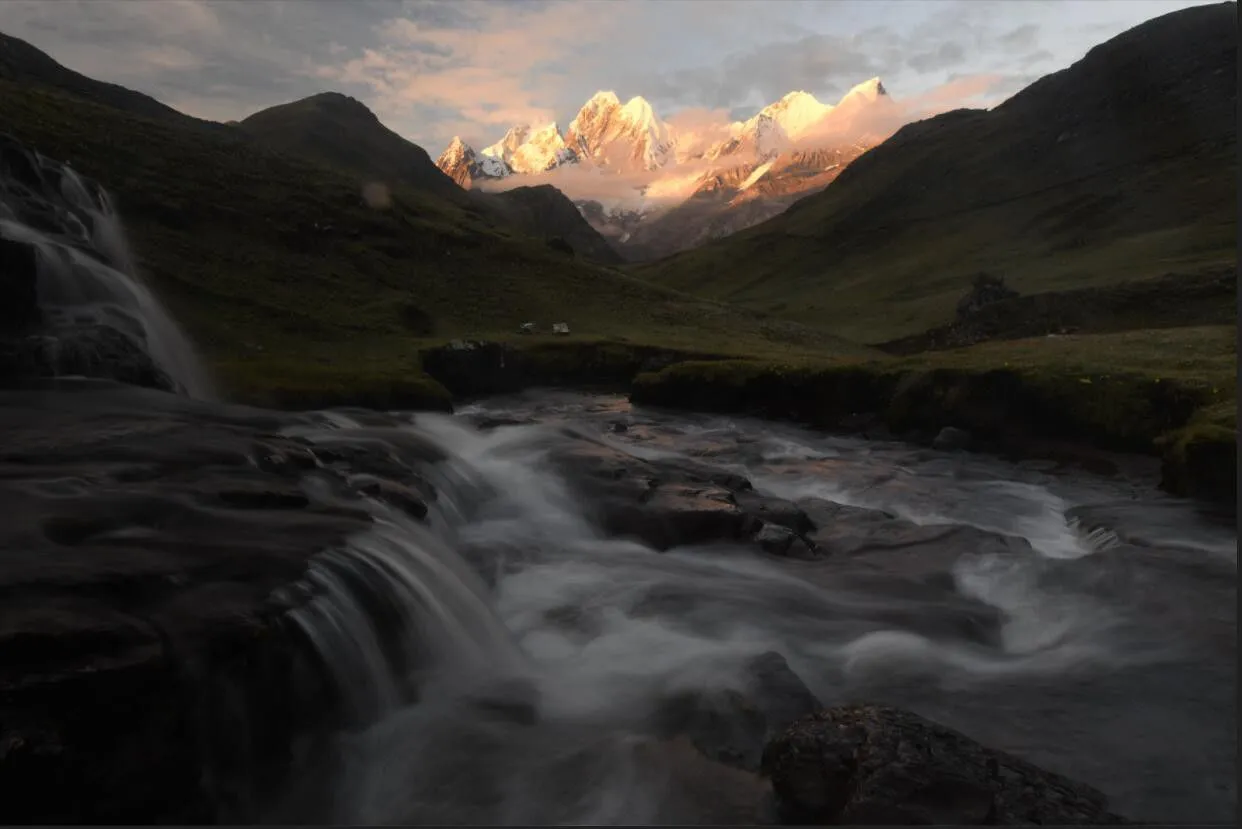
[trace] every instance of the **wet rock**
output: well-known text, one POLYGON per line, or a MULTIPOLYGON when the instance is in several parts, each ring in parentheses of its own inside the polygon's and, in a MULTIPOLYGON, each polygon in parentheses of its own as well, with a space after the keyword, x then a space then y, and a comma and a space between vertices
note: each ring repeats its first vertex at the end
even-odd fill
POLYGON ((623 422, 612 423, 611 430, 614 434, 622 434, 628 432, 629 428, 629 425, 623 422))
POLYGON ((178 391, 177 385, 154 361, 136 338, 109 326, 86 324, 72 327, 49 328, 40 334, 6 340, 0 331, 0 379, 11 385, 32 379, 62 376, 80 376, 109 379, 144 387, 168 391, 178 391))
POLYGON ((242 488, 234 488, 223 490, 218 493, 219 500, 229 507, 240 509, 280 510, 281 509, 300 509, 308 506, 310 502, 305 493, 295 488, 283 488, 272 486, 253 486, 242 488))
POLYGON ((932 441, 933 448, 940 451, 957 451, 966 449, 970 442, 970 434, 965 430, 953 427, 943 427, 932 441))
POLYGON ((43 318, 38 304, 37 282, 38 272, 38 254, 34 245, 0 237, 0 337, 26 334, 37 329, 43 318))
POLYGON ((356 492, 369 496, 385 503, 403 512, 416 520, 423 520, 428 512, 427 504, 421 495, 410 487, 372 475, 354 475, 347 480, 347 485, 356 492))
POLYGON ((532 682, 518 678, 512 678, 470 693, 466 695, 466 701, 486 716, 521 725, 532 725, 538 722, 540 697, 538 689, 532 682))
POLYGON ((764 551, 773 555, 782 556, 789 550, 796 538, 795 533, 787 528, 779 525, 769 524, 764 526, 755 536, 755 540, 764 551))
POLYGON ((656 725, 657 733, 666 738, 681 735, 688 737, 699 752, 710 759, 741 769, 758 771, 765 743, 798 719, 821 708, 820 703, 778 652, 767 652, 749 660, 742 668, 742 690, 734 689, 685 691, 666 699, 657 712, 656 725))
POLYGON ((607 534, 636 538, 660 551, 680 546, 747 539, 760 529, 761 523, 737 505, 734 495, 738 488, 750 488, 749 480, 732 473, 687 461, 649 462, 595 441, 580 440, 557 449, 551 458, 555 467, 564 474, 591 505, 596 521, 607 534))
POLYGON ((1052 825, 1117 824, 1127 822, 1110 811, 1102 793, 1008 754, 985 747, 965 735, 900 709, 864 705, 829 709, 802 718, 766 746, 761 767, 772 782, 782 823, 797 825, 941 825, 1052 825))
POLYGON ((257 466, 264 471, 286 477, 300 477, 304 474, 319 467, 319 461, 311 450, 295 441, 281 437, 255 442, 252 456, 257 466))
MULTIPOLYGON (((297 486, 300 471, 327 477, 303 442, 272 434, 296 422, 292 417, 196 401, 131 386, 104 383, 65 390, 0 391, 0 596, 0 814, 17 823, 171 823, 254 822, 258 803, 289 780, 294 768, 294 742, 335 724, 339 693, 310 642, 283 615, 311 595, 294 589, 314 558, 372 526, 367 511, 314 502, 297 486), (54 789, 74 793, 72 798, 47 797, 54 789)), ((375 473, 364 464, 392 461, 369 444, 351 471, 375 473)))
POLYGON ((616 510, 606 525, 611 532, 636 536, 660 551, 676 547, 747 538, 759 528, 757 522, 732 503, 727 490, 684 484, 657 486, 646 500, 629 510, 616 510))
POLYGON ((521 418, 504 415, 477 414, 461 416, 476 428, 482 431, 487 431, 504 426, 526 425, 535 422, 530 418, 521 418))
POLYGON ((807 537, 823 555, 839 558, 854 558, 893 568, 913 576, 949 572, 954 562, 965 553, 1023 554, 1031 552, 1030 544, 1021 538, 994 533, 963 525, 945 524, 919 525, 884 511, 840 504, 813 499, 799 501, 819 527, 807 537))
POLYGON ((742 491, 735 494, 734 500, 745 512, 767 524, 772 524, 787 528, 799 535, 804 535, 812 532, 817 528, 805 511, 793 502, 778 498, 759 495, 752 492, 742 491))
POLYGON ((658 479, 670 481, 709 484, 720 487, 732 493, 750 492, 753 488, 751 483, 745 476, 723 469, 678 458, 652 460, 649 465, 656 470, 658 479))
POLYGON ((783 526, 772 524, 765 524, 753 538, 763 551, 774 556, 807 561, 817 561, 826 555, 807 538, 783 526))

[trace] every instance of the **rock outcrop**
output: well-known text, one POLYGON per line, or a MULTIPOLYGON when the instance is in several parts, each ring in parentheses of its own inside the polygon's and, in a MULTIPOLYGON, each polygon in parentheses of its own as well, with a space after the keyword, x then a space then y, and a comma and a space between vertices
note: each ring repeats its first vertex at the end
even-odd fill
POLYGON ((850 706, 825 710, 799 720, 765 748, 762 770, 771 777, 782 822, 795 825, 1114 825, 1128 822, 1110 811, 1103 793, 1002 752, 987 748, 964 735, 903 710, 876 706, 850 706))
POLYGON ((816 547, 807 535, 816 527, 803 510, 788 501, 756 494, 747 478, 718 469, 678 460, 643 460, 594 440, 584 439, 555 449, 550 460, 590 500, 592 513, 601 530, 612 535, 635 538, 658 550, 720 542, 752 541, 765 551, 782 557, 817 558, 816 547))
POLYGON ((0 210, 14 224, 0 234, 0 373, 0 387, 21 384, 37 378, 74 375, 105 378, 163 390, 178 390, 178 383, 152 358, 141 314, 161 312, 143 306, 142 289, 122 283, 129 278, 120 271, 128 266, 124 251, 109 239, 107 196, 95 182, 83 178, 67 166, 45 158, 9 136, 0 134, 0 210))
MULTIPOLYGON (((383 502, 416 519, 437 495, 413 467, 436 462, 426 445, 380 441, 366 431, 317 445, 276 433, 302 416, 194 402, 178 396, 101 381, 76 383, 0 392, 0 514, 0 728, 0 816, 10 823, 173 823, 252 822, 303 771, 298 758, 336 727, 349 712, 321 653, 289 615, 317 593, 302 580, 315 557, 373 526, 367 498, 383 502), (308 475, 325 484, 327 496, 303 485, 308 475)), ((385 606, 382 581, 368 603, 382 619, 385 606)))

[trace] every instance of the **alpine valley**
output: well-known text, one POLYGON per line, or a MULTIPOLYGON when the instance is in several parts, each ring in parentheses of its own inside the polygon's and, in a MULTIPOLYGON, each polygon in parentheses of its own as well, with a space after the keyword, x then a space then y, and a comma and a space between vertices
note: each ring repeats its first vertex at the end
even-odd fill
POLYGON ((435 163, 462 188, 496 191, 536 182, 552 184, 571 198, 587 221, 629 261, 658 259, 737 232, 780 214, 797 199, 826 187, 854 159, 892 134, 909 117, 893 100, 878 76, 853 86, 835 105, 823 103, 806 91, 792 91, 744 121, 686 124, 663 120, 645 98, 637 96, 623 103, 614 91, 598 91, 582 106, 564 131, 555 121, 541 126, 526 124, 511 127, 500 140, 478 151, 456 136, 435 163))

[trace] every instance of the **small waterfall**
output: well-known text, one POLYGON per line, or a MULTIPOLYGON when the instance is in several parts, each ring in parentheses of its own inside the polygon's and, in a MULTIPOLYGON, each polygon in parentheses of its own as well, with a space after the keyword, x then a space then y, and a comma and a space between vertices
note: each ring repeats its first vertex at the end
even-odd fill
MULTIPOLYGON (((200 400, 214 397, 212 386, 190 342, 152 292, 140 281, 121 222, 105 190, 67 167, 28 150, 6 136, 0 137, 0 239, 34 250, 38 332, 45 337, 50 374, 92 374, 101 363, 123 361, 115 345, 118 335, 149 358, 176 390, 200 400), (66 343, 90 353, 75 360, 66 351, 66 343)), ((0 273, 0 286, 22 279, 21 273, 0 273)))
MULTIPOLYGON (((376 500, 368 502, 374 521, 373 528, 314 560, 301 588, 313 597, 290 613, 293 620, 317 648, 336 680, 350 719, 358 725, 374 721, 403 704, 421 677, 433 671, 471 677, 522 675, 526 668, 525 659, 508 630, 494 613, 481 579, 457 551, 455 531, 463 519, 454 505, 478 498, 468 474, 433 475, 426 467, 417 471, 435 479, 440 487, 462 483, 452 491, 439 490, 424 524, 376 500)), ((342 412, 321 412, 325 428, 290 430, 314 442, 349 440, 351 431, 366 432, 342 412)), ((316 499, 329 504, 335 499, 327 484, 314 480, 307 482, 316 499)), ((375 437, 359 437, 359 441, 374 445, 375 437)), ((395 458, 400 448, 391 447, 395 458)))

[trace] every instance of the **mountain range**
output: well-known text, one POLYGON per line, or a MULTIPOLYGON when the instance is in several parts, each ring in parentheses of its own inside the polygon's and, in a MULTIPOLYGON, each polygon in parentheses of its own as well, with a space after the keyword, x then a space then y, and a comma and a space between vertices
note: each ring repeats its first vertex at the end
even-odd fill
MULTIPOLYGON (((280 296, 279 307, 299 309, 286 323, 296 330, 335 331, 352 347, 360 330, 456 334, 485 323, 507 329, 519 318, 542 320, 573 307, 592 327, 629 336, 654 321, 662 341, 688 327, 730 331, 729 339, 844 335, 855 342, 879 344, 943 326, 981 271, 1002 276, 1024 296, 1221 269, 1236 263, 1236 2, 1194 7, 1153 19, 1094 48, 1076 64, 1039 80, 993 110, 958 110, 900 127, 885 137, 904 115, 878 79, 860 85, 831 108, 804 93, 791 93, 742 122, 678 129, 640 99, 624 103, 608 92, 595 94, 565 128, 516 128, 478 153, 456 140, 453 151, 493 171, 476 179, 390 130, 364 104, 331 91, 272 108, 228 125, 191 118, 148 96, 74 73, 26 42, 0 35, 0 128, 112 186, 174 304, 183 293, 190 321, 205 308, 262 321, 254 337, 279 332, 250 284, 280 296), (659 260, 622 268, 599 228, 645 258, 659 260), (344 297, 367 324, 324 317, 344 297), (219 181, 248 181, 244 200, 219 181), (575 193, 569 184, 599 183, 599 190, 575 193)), ((212 316, 199 335, 234 342, 212 316)))
MULTIPOLYGON (((141 93, 81 75, 25 41, 0 33, 0 133, 103 184, 123 218, 137 269, 201 349, 221 390, 232 398, 267 405, 324 405, 327 400, 366 400, 380 408, 429 393, 419 367, 419 349, 428 342, 511 335, 520 323, 567 321, 575 334, 703 353, 722 346, 762 353, 768 348, 794 346, 854 354, 867 351, 820 331, 776 321, 637 280, 606 264, 617 256, 564 195, 551 186, 518 187, 504 193, 465 192, 441 172, 422 148, 391 131, 362 103, 334 91, 317 94, 225 124, 197 119, 141 93)), ((0 278, 0 307, 11 286, 0 278)))
POLYGON ((533 177, 555 184, 574 200, 589 222, 632 260, 657 258, 740 230, 781 212, 798 197, 825 187, 855 158, 898 126, 901 115, 878 76, 855 86, 834 105, 822 103, 807 91, 792 91, 743 121, 700 124, 682 128, 659 117, 646 99, 635 96, 623 104, 614 91, 598 91, 579 110, 563 132, 557 124, 512 126, 500 140, 478 151, 456 136, 439 157, 436 165, 463 188, 501 189, 508 183, 533 177))
POLYGON ((1157 17, 1097 46, 1070 67, 1045 76, 991 110, 958 110, 907 125, 849 165, 827 189, 802 199, 780 215, 723 240, 636 269, 643 278, 707 297, 818 325, 861 342, 880 343, 952 321, 956 304, 978 272, 998 274, 1023 295, 1108 286, 1131 280, 1196 274, 1237 265, 1237 3, 1198 6, 1157 17))

